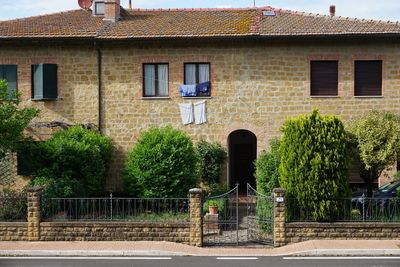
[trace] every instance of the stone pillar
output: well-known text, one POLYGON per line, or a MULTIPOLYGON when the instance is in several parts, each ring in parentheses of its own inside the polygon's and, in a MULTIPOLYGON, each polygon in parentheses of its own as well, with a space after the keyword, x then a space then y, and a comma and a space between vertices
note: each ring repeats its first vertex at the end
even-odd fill
POLYGON ((40 187, 33 187, 28 189, 28 195, 27 199, 28 203, 28 212, 27 216, 28 224, 28 240, 31 241, 36 241, 40 240, 40 225, 41 209, 40 204, 41 200, 40 196, 42 188, 40 187))
POLYGON ((190 245, 193 246, 201 247, 203 243, 203 230, 202 207, 203 203, 202 198, 202 189, 196 188, 189 190, 189 198, 190 220, 190 245))
POLYGON ((286 245, 285 233, 286 213, 285 196, 286 190, 281 188, 276 188, 273 190, 274 202, 274 247, 278 247, 286 245))

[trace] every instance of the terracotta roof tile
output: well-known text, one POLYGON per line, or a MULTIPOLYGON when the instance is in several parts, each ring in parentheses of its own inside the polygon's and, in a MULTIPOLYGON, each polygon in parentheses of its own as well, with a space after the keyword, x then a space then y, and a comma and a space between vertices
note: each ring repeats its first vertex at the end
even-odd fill
POLYGON ((63 12, 48 15, 38 16, 6 21, 0 21, 0 38, 66 38, 71 37, 80 38, 95 37, 97 32, 102 26, 103 22, 102 18, 92 16, 91 11, 83 10, 75 10, 71 11, 63 12))
POLYGON ((141 9, 129 10, 121 9, 121 19, 115 23, 104 22, 101 17, 93 17, 91 11, 77 10, 47 15, 7 21, 0 21, 0 38, 64 38, 68 37, 77 38, 124 39, 149 38, 184 37, 207 37, 262 36, 266 37, 281 36, 347 35, 392 34, 400 35, 400 23, 334 17, 276 9, 269 7, 260 8, 224 9, 159 9, 147 10, 141 9), (273 11, 276 15, 268 16, 262 15, 265 10, 273 11))
POLYGON ((224 36, 247 35, 251 34, 251 27, 255 19, 258 12, 257 10, 231 10, 199 9, 187 10, 122 10, 122 19, 108 28, 101 36, 101 38, 141 38, 189 36, 224 36))
POLYGON ((345 35, 360 34, 384 34, 389 33, 400 34, 400 23, 396 22, 385 22, 373 20, 353 19, 334 16, 335 17, 328 16, 289 11, 286 10, 272 9, 276 14, 276 16, 264 16, 261 21, 260 26, 260 34, 269 36, 292 35, 337 35, 341 34, 345 35))

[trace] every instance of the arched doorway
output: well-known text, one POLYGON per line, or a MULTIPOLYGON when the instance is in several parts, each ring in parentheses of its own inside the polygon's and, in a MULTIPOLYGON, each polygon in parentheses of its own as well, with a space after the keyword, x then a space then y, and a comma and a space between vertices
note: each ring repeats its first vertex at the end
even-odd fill
POLYGON ((228 136, 229 167, 229 184, 230 188, 235 187, 236 183, 239 183, 239 192, 243 194, 246 193, 246 184, 249 183, 255 188, 255 183, 256 185, 254 174, 255 169, 254 164, 257 154, 257 139, 255 134, 250 131, 241 129, 233 132, 228 136))

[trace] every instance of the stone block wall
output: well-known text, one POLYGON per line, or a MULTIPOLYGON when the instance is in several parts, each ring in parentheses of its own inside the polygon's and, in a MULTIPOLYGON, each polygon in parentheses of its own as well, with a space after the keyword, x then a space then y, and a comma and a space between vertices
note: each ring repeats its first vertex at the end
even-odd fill
MULTIPOLYGON (((115 146, 112 164, 107 182, 107 189, 113 191, 121 189, 121 172, 127 153, 132 147, 142 131, 154 126, 169 124, 186 132, 196 141, 202 139, 221 142, 225 146, 230 133, 239 129, 249 130, 257 136, 257 152, 267 148, 270 139, 280 135, 280 128, 285 118, 307 113, 318 107, 323 114, 329 113, 337 115, 346 122, 372 109, 385 110, 398 112, 400 108, 400 51, 396 42, 374 40, 374 42, 360 40, 356 43, 351 41, 325 42, 224 42, 206 42, 196 43, 171 41, 105 45, 101 47, 103 58, 102 81, 103 109, 101 110, 104 133, 112 138, 115 146), (184 126, 181 122, 178 104, 198 101, 198 99, 183 98, 179 95, 178 86, 184 82, 184 63, 205 62, 210 63, 211 77, 211 97, 206 99, 207 123, 199 125, 193 124, 184 126), (376 60, 383 59, 383 97, 354 97, 354 60, 376 60), (310 60, 338 60, 339 66, 338 97, 310 97, 310 60), (169 96, 165 98, 143 98, 143 63, 169 63, 169 96)), ((5 45, 0 48, 0 64, 18 64, 18 90, 22 93, 23 105, 41 108, 41 116, 34 121, 62 121, 70 123, 93 123, 97 125, 98 118, 97 55, 95 48, 89 45, 64 45, 48 43, 44 45, 5 45), (58 65, 58 76, 59 98, 55 101, 31 101, 31 63, 54 63, 58 65)))
POLYGON ((178 222, 171 223, 157 222, 75 222, 42 222, 40 226, 41 230, 40 240, 43 241, 165 241, 189 244, 190 224, 185 222, 180 223, 178 222))
POLYGON ((0 222, 0 241, 28 241, 28 224, 25 222, 0 222))
POLYGON ((330 223, 308 222, 294 222, 290 223, 286 223, 286 234, 285 236, 287 244, 300 242, 309 240, 328 239, 400 239, 400 223, 370 222, 338 222, 330 223))

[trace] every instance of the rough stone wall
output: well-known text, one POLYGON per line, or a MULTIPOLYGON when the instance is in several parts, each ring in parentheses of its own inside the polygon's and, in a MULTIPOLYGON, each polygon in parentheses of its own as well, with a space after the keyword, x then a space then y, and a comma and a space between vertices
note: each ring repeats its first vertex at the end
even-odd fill
POLYGON ((40 240, 43 241, 165 241, 189 244, 190 223, 171 223, 125 222, 41 222, 41 233, 40 240))
POLYGON ((306 222, 294 222, 290 223, 286 223, 286 243, 295 243, 309 240, 324 239, 400 239, 400 223, 396 222, 392 223, 378 222, 342 222, 328 223, 306 222))
MULTIPOLYGON (((97 125, 98 110, 97 97, 98 93, 97 78, 97 63, 96 52, 92 46, 77 45, 73 46, 48 45, 30 44, 28 47, 22 44, 18 45, 10 45, 2 44, 0 51, 0 64, 14 64, 18 65, 17 69, 18 85, 18 92, 22 94, 21 106, 31 106, 40 109, 40 114, 38 118, 34 119, 34 123, 57 121, 72 123, 92 123, 97 125), (31 64, 50 63, 58 65, 58 100, 38 101, 31 99, 31 64)), ((53 134, 55 129, 43 127, 44 128, 29 129, 28 133, 38 140, 44 140, 48 138, 53 134)), ((20 176, 15 179, 14 183, 9 185, 17 188, 21 188, 26 185, 29 180, 25 177, 20 176)))
POLYGON ((257 137, 257 152, 266 149, 270 139, 280 134, 280 128, 285 118, 307 113, 318 107, 322 113, 336 114, 346 122, 372 109, 388 110, 398 112, 400 107, 400 51, 396 45, 386 43, 374 44, 366 44, 362 43, 342 45, 330 43, 312 44, 226 44, 221 45, 199 44, 176 45, 163 42, 153 46, 116 46, 103 48, 104 78, 103 94, 104 98, 104 132, 113 138, 116 149, 113 160, 113 170, 108 185, 111 190, 120 187, 120 174, 127 152, 133 145, 142 131, 154 126, 170 124, 187 132, 196 141, 202 139, 221 142, 225 147, 230 132, 239 129, 246 129, 253 132, 257 137), (184 62, 209 62, 211 71, 211 98, 206 100, 207 117, 208 123, 200 125, 191 124, 186 126, 182 125, 178 107, 178 103, 199 101, 195 99, 182 98, 179 94, 178 86, 183 83, 184 73, 184 62), (310 78, 309 67, 311 59, 339 59, 339 97, 310 97, 310 78), (354 97, 354 59, 383 59, 383 97, 354 97), (169 99, 143 99, 143 63, 169 63, 169 99))
MULTIPOLYGON (((245 129, 253 132, 257 138, 257 152, 266 149, 270 139, 280 134, 280 128, 285 118, 307 113, 318 107, 322 113, 336 114, 346 122, 372 109, 388 110, 398 112, 400 107, 400 49, 397 43, 381 42, 345 41, 313 43, 285 42, 253 43, 249 42, 215 43, 198 42, 194 43, 170 43, 173 41, 162 41, 151 45, 145 43, 125 45, 115 44, 102 47, 103 61, 103 119, 104 133, 113 138, 115 149, 107 189, 114 191, 121 188, 121 172, 127 153, 136 141, 142 131, 154 126, 170 124, 187 132, 196 141, 202 139, 221 142, 226 147, 229 133, 238 129, 245 129), (184 63, 209 61, 211 72, 211 98, 206 99, 206 104, 208 124, 182 126, 178 104, 185 102, 195 102, 199 99, 181 98, 177 87, 184 82, 184 63), (354 63, 355 59, 383 59, 383 97, 354 97, 354 63), (339 95, 335 97, 310 97, 310 61, 323 59, 339 60, 339 95), (169 99, 143 99, 143 63, 169 63, 169 99)), ((73 46, 48 45, 44 46, 22 46, 2 46, 0 50, 0 64, 18 64, 18 87, 23 96, 23 104, 37 107, 42 110, 41 115, 36 121, 59 121, 97 124, 97 54, 94 47, 81 45, 73 46), (31 65, 35 63, 56 63, 58 67, 58 77, 59 97, 58 101, 31 101, 31 65)))
POLYGON ((27 241, 28 239, 28 223, 24 222, 0 222, 0 241, 27 241))

